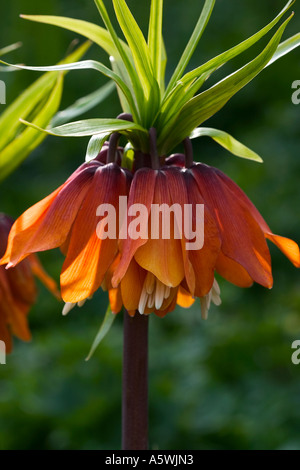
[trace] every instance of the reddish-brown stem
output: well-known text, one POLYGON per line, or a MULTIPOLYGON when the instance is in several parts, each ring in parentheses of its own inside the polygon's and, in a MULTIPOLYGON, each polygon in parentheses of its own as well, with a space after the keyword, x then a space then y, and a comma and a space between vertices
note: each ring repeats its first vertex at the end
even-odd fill
POLYGON ((130 317, 126 310, 124 316, 124 332, 123 355, 123 385, 122 408, 122 450, 148 450, 148 315, 140 315, 137 310, 134 317, 130 317))
POLYGON ((149 131, 149 144, 151 160, 152 169, 157 170, 160 168, 159 156, 158 155, 156 143, 156 129, 152 127, 149 131))
POLYGON ((183 141, 185 153, 185 162, 186 168, 190 168, 193 164, 193 149, 192 144, 190 138, 187 138, 183 141))
POLYGON ((107 155, 106 163, 114 163, 116 160, 116 155, 118 144, 120 138, 120 134, 117 132, 115 132, 111 134, 109 141, 109 145, 107 155))

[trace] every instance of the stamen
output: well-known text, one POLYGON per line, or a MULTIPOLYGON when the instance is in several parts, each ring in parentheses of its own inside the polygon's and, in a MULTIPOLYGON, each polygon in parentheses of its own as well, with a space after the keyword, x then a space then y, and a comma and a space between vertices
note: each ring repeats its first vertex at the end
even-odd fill
POLYGON ((62 315, 65 316, 75 307, 76 303, 66 302, 64 306, 62 311, 62 315))
POLYGON ((207 295, 201 298, 200 297, 201 309, 201 316, 203 319, 207 319, 208 313, 210 307, 211 301, 217 306, 221 304, 220 292, 220 288, 216 280, 215 278, 211 289, 207 295))
POLYGON ((171 290, 172 289, 168 286, 165 286, 164 299, 167 299, 169 297, 171 290))
POLYGON ((155 299, 155 307, 158 311, 160 309, 162 305, 164 300, 164 296, 165 286, 162 282, 157 279, 156 278, 156 282, 155 299))
POLYGON ((145 287, 147 294, 151 295, 153 293, 155 286, 155 276, 150 272, 148 272, 145 281, 145 287))
POLYGON ((148 305, 147 303, 148 308, 153 308, 155 303, 155 293, 152 293, 148 298, 148 305))
POLYGON ((138 309, 139 313, 143 315, 145 310, 145 308, 147 304, 148 299, 148 295, 145 288, 145 284, 144 284, 140 298, 139 303, 138 309))
POLYGON ((138 309, 140 314, 144 314, 146 308, 151 309, 155 309, 159 310, 162 306, 165 300, 169 297, 171 292, 171 288, 165 285, 150 272, 148 272, 146 276, 140 297, 138 309))

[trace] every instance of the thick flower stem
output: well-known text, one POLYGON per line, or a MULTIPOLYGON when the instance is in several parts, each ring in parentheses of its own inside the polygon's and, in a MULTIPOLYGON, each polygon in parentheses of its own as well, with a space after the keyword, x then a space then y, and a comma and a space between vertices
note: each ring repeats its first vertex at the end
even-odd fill
POLYGON ((122 450, 148 450, 148 315, 141 315, 137 311, 134 317, 130 317, 126 311, 124 317, 124 333, 123 356, 123 386, 122 409, 122 450))

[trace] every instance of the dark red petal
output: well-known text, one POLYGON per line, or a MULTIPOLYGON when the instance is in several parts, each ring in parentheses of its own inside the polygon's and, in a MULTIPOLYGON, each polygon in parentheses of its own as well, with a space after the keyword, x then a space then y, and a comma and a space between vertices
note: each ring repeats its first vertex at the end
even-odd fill
POLYGON ((115 164, 109 164, 100 168, 96 171, 88 192, 82 204, 72 228, 72 232, 71 239, 69 244, 67 256, 62 269, 61 278, 61 284, 62 296, 65 302, 70 302, 74 303, 84 299, 91 295, 98 289, 102 282, 105 274, 117 254, 118 243, 116 238, 99 239, 97 235, 97 227, 100 220, 96 214, 98 206, 102 204, 110 204, 114 206, 116 210, 116 216, 118 221, 119 197, 126 195, 126 174, 115 164))
POLYGON ((212 214, 213 214, 218 225, 222 240, 222 251, 224 255, 234 260, 244 267, 252 279, 256 282, 270 288, 272 284, 271 259, 267 244, 265 240, 264 233, 255 219, 239 198, 234 196, 233 194, 215 172, 214 169, 202 164, 195 164, 191 169, 192 172, 207 206, 212 214))

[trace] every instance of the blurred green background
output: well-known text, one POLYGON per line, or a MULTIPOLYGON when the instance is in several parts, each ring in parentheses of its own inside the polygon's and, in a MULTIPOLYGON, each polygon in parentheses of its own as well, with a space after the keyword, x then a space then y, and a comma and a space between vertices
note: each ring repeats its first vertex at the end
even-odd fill
MULTIPOLYGON (((271 291, 258 286, 242 290, 220 279, 223 304, 219 307, 212 307, 207 321, 200 321, 200 303, 188 310, 178 308, 164 319, 150 317, 150 449, 300 449, 300 367, 291 363, 291 343, 300 337, 300 274, 276 248, 270 246, 273 262, 274 286, 271 291)), ((28 345, 15 340, 14 351, 0 368, 0 449, 120 449, 122 345, 122 315, 118 317, 111 330, 89 363, 84 361, 108 305, 106 294, 99 292, 81 309, 75 308, 66 319, 61 316, 62 306, 39 284, 39 298, 29 317, 34 340, 28 345)), ((263 165, 235 158, 207 138, 193 142, 197 159, 220 168, 241 186, 256 205, 274 232, 300 241, 300 157, 300 106, 291 104, 292 82, 300 79, 300 50, 296 50, 270 67, 234 97, 229 104, 208 122, 209 126, 225 130, 259 153, 264 159, 263 165)), ((63 57, 76 35, 54 27, 31 23, 19 18, 19 13, 64 15, 102 23, 93 1, 67 0, 13 0, 0 5, 0 47, 22 40, 24 47, 6 57, 9 61, 37 65, 52 65, 63 57)), ((83 161, 88 139, 48 138, 0 187, 0 210, 16 217, 63 182, 83 161)), ((284 4, 283 0, 218 1, 210 23, 190 65, 195 66, 251 35, 271 20, 284 4)), ((203 1, 189 0, 164 0, 164 35, 169 59, 167 72, 169 77, 194 26, 203 1)), ((62 109, 105 83, 106 79, 92 71, 70 72, 65 81, 62 109)), ((11 103, 39 75, 34 72, 0 73, 7 86, 7 104, 11 103)), ((106 102, 83 117, 115 117, 120 111, 115 92, 106 102)), ((40 256, 49 272, 58 280, 63 258, 59 251, 55 250, 40 256)), ((127 0, 145 32, 150 1, 127 0)), ((266 43, 267 38, 221 70, 220 77, 251 59, 266 43)), ((296 14, 285 34, 290 36, 300 30, 300 5, 295 5, 296 14)), ((94 45, 86 56, 108 63, 107 57, 94 45)))

